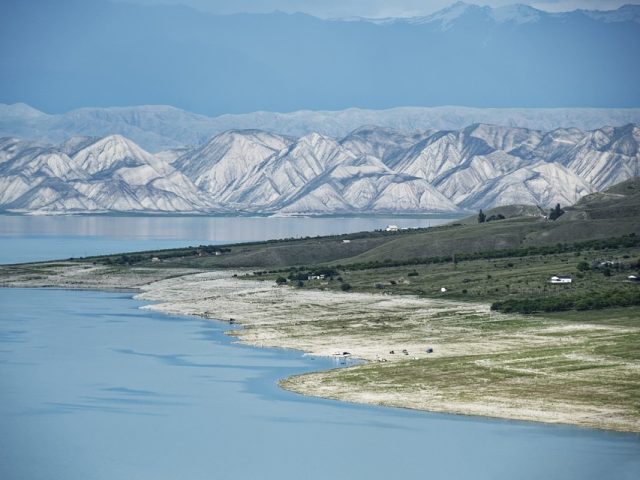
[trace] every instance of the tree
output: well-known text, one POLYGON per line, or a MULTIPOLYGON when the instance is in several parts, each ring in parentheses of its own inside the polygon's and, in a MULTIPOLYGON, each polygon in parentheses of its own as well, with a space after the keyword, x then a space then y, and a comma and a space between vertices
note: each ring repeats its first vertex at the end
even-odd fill
POLYGON ((478 219, 478 223, 484 223, 486 219, 486 215, 483 213, 482 209, 479 210, 478 219))
POLYGON ((587 261, 582 261, 577 264, 577 269, 580 271, 587 271, 591 268, 590 267, 587 261))
POLYGON ((277 285, 282 285, 287 283, 287 279, 281 276, 279 276, 275 281, 277 285))
POLYGON ((565 213, 561 208, 559 202, 554 208, 550 210, 549 217, 550 220, 555 220, 565 213))
POLYGON ((348 283, 344 283, 341 285, 341 289, 344 291, 348 291, 351 290, 351 285, 348 283))

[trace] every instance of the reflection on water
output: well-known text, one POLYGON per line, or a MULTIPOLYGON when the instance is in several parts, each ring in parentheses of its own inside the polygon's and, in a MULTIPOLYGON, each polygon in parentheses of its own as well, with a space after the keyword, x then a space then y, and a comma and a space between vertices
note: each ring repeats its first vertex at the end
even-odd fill
POLYGON ((134 216, 22 216, 0 215, 0 264, 64 258, 160 248, 169 248, 203 244, 244 242, 283 238, 338 234, 380 229, 392 224, 408 228, 434 226, 451 221, 452 217, 333 217, 311 218, 263 217, 134 216), (42 249, 44 243, 47 249, 42 249))
POLYGON ((277 388, 277 380, 296 373, 334 367, 331 359, 308 358, 295 351, 250 348, 232 343, 223 332, 229 325, 192 318, 173 317, 137 308, 142 304, 122 294, 73 291, 0 289, 0 479, 30 479, 55 478, 68 480, 136 478, 171 479, 325 479, 329 478, 374 479, 402 478, 483 479, 640 479, 640 440, 639 436, 574 428, 361 406, 299 396, 277 388))

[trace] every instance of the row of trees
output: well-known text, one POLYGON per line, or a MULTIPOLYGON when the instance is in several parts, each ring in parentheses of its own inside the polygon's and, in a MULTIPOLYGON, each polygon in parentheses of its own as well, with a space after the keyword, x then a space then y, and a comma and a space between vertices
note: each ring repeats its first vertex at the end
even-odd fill
POLYGON ((495 215, 495 214, 490 216, 488 218, 481 208, 478 215, 478 223, 482 223, 489 222, 497 220, 502 220, 506 218, 504 215, 500 214, 495 215))
POLYGON ((522 313, 527 314, 539 312, 553 312, 571 310, 588 310, 601 309, 613 307, 623 307, 640 305, 640 290, 618 290, 611 291, 578 295, 570 295, 558 297, 532 297, 516 299, 510 299, 499 302, 494 302, 491 306, 492 310, 507 313, 522 313))
POLYGON ((363 262, 344 265, 338 264, 335 268, 339 270, 362 270, 391 267, 434 264, 484 259, 517 258, 539 255, 548 255, 572 252, 579 252, 583 250, 602 250, 634 247, 640 245, 640 237, 633 234, 600 240, 593 240, 568 244, 561 243, 547 246, 531 246, 523 248, 506 249, 467 253, 456 253, 452 255, 432 257, 413 258, 406 260, 391 260, 363 262))
MULTIPOLYGON (((505 216, 501 214, 496 215, 492 215, 488 218, 481 208, 478 215, 478 223, 483 223, 492 221, 505 219, 505 216)), ((558 202, 555 207, 550 210, 548 217, 551 220, 555 220, 565 213, 558 202)))
POLYGON ((635 247, 640 245, 640 236, 632 234, 607 239, 593 240, 568 244, 562 243, 546 246, 532 246, 521 248, 496 250, 468 253, 456 253, 450 256, 424 257, 405 260, 390 260, 353 263, 345 265, 338 264, 333 267, 315 267, 303 266, 253 273, 258 275, 270 273, 287 273, 291 279, 323 274, 328 277, 337 275, 338 271, 351 270, 364 270, 380 268, 419 265, 424 265, 484 259, 487 260, 513 257, 518 258, 540 255, 549 255, 561 253, 578 252, 585 250, 604 250, 635 247))
POLYGON ((132 253, 115 256, 108 256, 98 258, 95 263, 100 263, 106 265, 132 265, 138 263, 149 261, 155 257, 161 260, 183 257, 191 257, 201 255, 212 255, 217 252, 224 253, 232 252, 230 248, 221 247, 210 245, 202 245, 198 247, 189 247, 181 249, 169 250, 160 252, 156 251, 132 253))

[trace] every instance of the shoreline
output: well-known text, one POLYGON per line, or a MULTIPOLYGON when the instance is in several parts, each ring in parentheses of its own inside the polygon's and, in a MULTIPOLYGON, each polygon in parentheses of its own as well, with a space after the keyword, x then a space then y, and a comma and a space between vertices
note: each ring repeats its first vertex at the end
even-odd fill
POLYGON ((137 300, 153 302, 140 308, 176 315, 190 315, 222 321, 232 318, 241 329, 224 332, 242 343, 254 346, 294 349, 310 356, 332 357, 337 353, 348 352, 365 363, 349 367, 296 375, 279 380, 280 387, 299 394, 362 404, 387 406, 442 413, 566 425, 630 433, 640 433, 640 420, 636 404, 615 401, 626 386, 616 383, 619 379, 633 381, 640 375, 640 361, 620 361, 614 364, 609 357, 598 357, 585 347, 589 342, 614 335, 637 334, 640 330, 607 325, 571 322, 494 313, 484 304, 396 295, 328 291, 277 286, 272 282, 232 277, 236 271, 203 272, 192 269, 144 270, 121 271, 85 264, 56 262, 49 267, 39 266, 47 275, 17 273, 12 277, 4 272, 0 285, 10 287, 80 289, 129 293, 137 300), (548 367, 550 361, 569 368, 558 372, 548 367), (583 395, 585 387, 595 395, 583 395))
MULTIPOLYGON (((353 377, 365 372, 417 365, 428 370, 437 361, 454 361, 467 358, 470 350, 480 356, 510 354, 517 349, 513 341, 531 342, 541 348, 566 342, 565 336, 541 338, 533 332, 523 332, 490 341, 479 340, 471 344, 451 341, 451 333, 435 325, 429 326, 432 342, 415 340, 416 323, 433 314, 443 318, 460 316, 464 314, 499 317, 506 321, 513 317, 490 312, 487 305, 384 295, 325 292, 318 290, 295 290, 290 287, 276 287, 270 282, 231 278, 232 272, 212 272, 159 281, 142 287, 135 299, 159 302, 143 307, 168 314, 191 315, 224 321, 231 317, 244 328, 226 333, 251 346, 296 349, 307 355, 331 357, 336 353, 347 351, 354 357, 365 361, 362 365, 292 376, 278 381, 282 388, 300 394, 361 404, 388 406, 433 412, 568 425, 629 433, 640 433, 640 420, 626 411, 613 405, 582 404, 541 397, 486 395, 464 400, 469 391, 457 398, 455 380, 444 388, 430 389, 428 384, 418 384, 396 391, 389 381, 394 375, 383 376, 381 385, 366 378, 361 382, 354 382, 353 377), (391 315, 402 316, 404 329, 372 338, 370 329, 361 334, 356 331, 379 315, 391 315), (335 321, 327 318, 331 311, 338 318, 349 324, 336 328, 335 321), (428 343, 435 352, 428 355, 424 348, 428 343), (309 318, 309 311, 314 311, 315 318, 309 318), (399 354, 403 349, 409 351, 408 355, 399 354)), ((546 322, 536 319, 546 333, 569 332, 576 327, 553 321, 546 322)), ((609 328, 593 325, 592 330, 607 332, 609 328)), ((638 365, 629 365, 634 371, 638 365)))

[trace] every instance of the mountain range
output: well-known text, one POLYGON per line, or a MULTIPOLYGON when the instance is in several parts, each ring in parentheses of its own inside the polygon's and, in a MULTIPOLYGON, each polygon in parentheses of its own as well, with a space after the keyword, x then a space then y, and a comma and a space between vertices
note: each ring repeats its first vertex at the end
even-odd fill
POLYGON ((635 60, 640 49, 640 5, 629 5, 607 12, 579 10, 554 14, 523 5, 494 8, 458 3, 426 17, 379 20, 322 19, 307 15, 283 13, 216 15, 181 6, 162 4, 145 5, 105 0, 3 0, 0 4, 0 65, 0 103, 25 102, 47 112, 59 113, 86 106, 141 105, 170 105, 207 115, 261 111, 340 110, 347 108, 384 109, 400 106, 463 105, 477 107, 640 107, 640 63, 635 60))
POLYGON ((572 204, 581 197, 637 175, 640 161, 640 127, 634 124, 585 131, 575 128, 561 128, 548 131, 477 123, 462 129, 407 133, 383 127, 363 126, 338 139, 315 132, 296 137, 259 130, 228 130, 195 147, 182 147, 151 154, 120 134, 101 138, 75 137, 56 145, 8 137, 0 139, 0 208, 7 211, 49 213, 98 212, 187 212, 265 214, 430 213, 469 211, 516 203, 544 206, 572 204))
POLYGON ((313 132, 332 137, 343 137, 363 125, 376 125, 409 133, 428 130, 458 130, 475 123, 482 123, 549 131, 562 127, 590 130, 606 125, 616 126, 640 122, 640 108, 548 108, 493 108, 485 109, 466 107, 401 107, 384 110, 371 110, 352 108, 339 111, 300 111, 285 113, 263 111, 243 114, 228 114, 212 117, 197 114, 169 106, 156 105, 100 108, 82 108, 59 114, 47 114, 21 102, 13 105, 0 104, 0 137, 12 136, 49 143, 61 143, 74 136, 87 136, 102 137, 116 133, 129 138, 146 150, 154 152, 186 145, 198 145, 227 130, 256 129, 277 132, 289 136, 299 137, 313 132))

